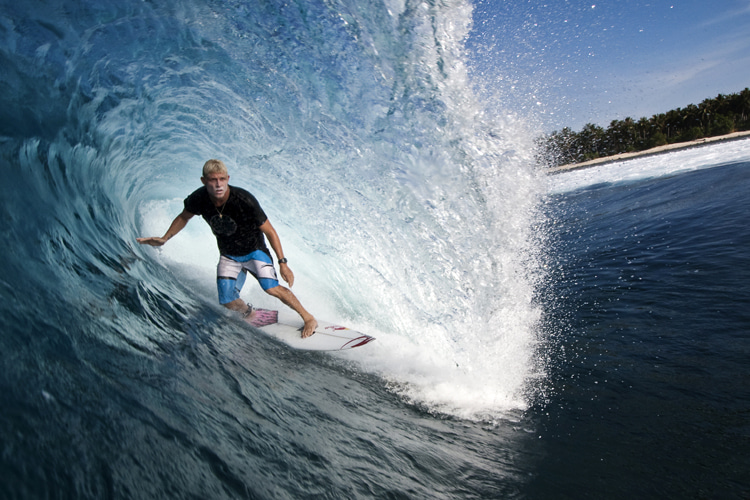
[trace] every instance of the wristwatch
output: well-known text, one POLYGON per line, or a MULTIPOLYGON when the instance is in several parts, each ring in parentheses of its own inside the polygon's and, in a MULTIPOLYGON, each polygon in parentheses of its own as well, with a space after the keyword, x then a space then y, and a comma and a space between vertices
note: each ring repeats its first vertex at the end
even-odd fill
POLYGON ((287 258, 283 258, 278 260, 278 264, 284 264, 288 262, 288 259, 287 258))

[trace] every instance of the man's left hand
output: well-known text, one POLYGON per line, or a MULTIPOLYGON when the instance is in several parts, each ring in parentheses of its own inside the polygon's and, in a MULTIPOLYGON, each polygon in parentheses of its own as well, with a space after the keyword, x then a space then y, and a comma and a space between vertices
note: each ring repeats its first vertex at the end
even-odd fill
POLYGON ((294 280, 294 275, 292 271, 286 263, 282 263, 284 264, 280 264, 280 272, 281 276, 287 283, 292 288, 294 280))

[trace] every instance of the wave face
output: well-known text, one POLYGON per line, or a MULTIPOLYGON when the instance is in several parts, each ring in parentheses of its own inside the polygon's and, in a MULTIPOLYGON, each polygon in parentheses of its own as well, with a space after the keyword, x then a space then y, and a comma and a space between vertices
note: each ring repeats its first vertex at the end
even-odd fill
POLYGON ((463 2, 282 3, 254 2, 99 2, 5 5, 3 23, 3 212, 6 222, 7 290, 24 287, 14 307, 34 310, 39 303, 62 303, 53 309, 75 314, 81 330, 95 330, 95 340, 138 349, 153 355, 154 343, 179 341, 184 325, 173 323, 174 310, 189 316, 213 303, 214 242, 200 220, 160 253, 134 247, 134 237, 145 233, 162 234, 186 195, 199 185, 200 167, 208 157, 225 159, 234 183, 254 192, 279 230, 297 276, 296 294, 319 316, 353 324, 380 337, 377 348, 351 356, 367 372, 380 374, 394 391, 431 410, 477 419, 526 406, 526 383, 540 368, 533 360, 541 309, 534 302, 539 237, 534 231, 540 181, 532 171, 531 145, 522 126, 490 118, 470 90, 462 42, 471 26, 471 8, 463 2), (134 303, 120 311, 121 293, 134 303))
MULTIPOLYGON (((392 430, 406 407, 429 414, 486 422, 505 419, 528 406, 545 371, 537 356, 542 310, 538 302, 543 234, 539 229, 537 205, 545 186, 533 168, 531 136, 520 123, 488 115, 468 82, 463 43, 472 23, 469 2, 331 1, 97 1, 3 3, 1 18, 0 172, 3 255, 0 308, 5 330, 0 343, 5 358, 2 379, 6 451, 15 458, 3 465, 9 495, 43 496, 59 487, 77 497, 138 494, 160 496, 174 488, 213 498, 248 496, 248 482, 231 471, 254 466, 249 477, 266 477, 278 469, 304 471, 317 456, 315 442, 302 454, 296 429, 310 418, 300 401, 319 406, 320 435, 355 440, 333 424, 356 400, 371 426, 384 420, 392 430), (182 199, 199 185, 200 167, 209 157, 226 161, 234 184, 254 192, 278 230, 296 276, 295 294, 319 317, 348 324, 378 337, 378 342, 348 354, 308 356, 294 353, 248 330, 215 303, 214 270, 219 256, 207 226, 197 218, 162 250, 137 246, 136 236, 161 235, 182 206, 182 199), (220 480, 216 489, 199 479, 208 471, 220 480), (236 441, 238 433, 254 432, 253 444, 236 441), (156 482, 152 469, 166 474, 156 482), (227 455, 252 457, 238 462, 227 455)), ((249 283, 244 293, 255 305, 274 305, 249 283)), ((373 457, 359 466, 376 474, 385 466, 373 457)), ((295 483, 284 494, 315 494, 295 483)), ((261 498, 281 492, 255 484, 261 498)), ((498 463, 481 462, 497 477, 498 463)))

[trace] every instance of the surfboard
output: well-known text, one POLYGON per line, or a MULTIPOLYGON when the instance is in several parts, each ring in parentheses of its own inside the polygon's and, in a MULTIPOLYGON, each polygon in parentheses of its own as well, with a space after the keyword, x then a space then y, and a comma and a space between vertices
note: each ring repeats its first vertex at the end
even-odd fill
POLYGON ((331 351, 351 349, 365 345, 376 338, 345 327, 320 320, 314 334, 309 337, 302 339, 301 334, 303 324, 302 320, 296 321, 291 320, 279 322, 278 311, 263 309, 255 309, 250 317, 246 321, 262 332, 283 342, 292 348, 300 350, 331 351))

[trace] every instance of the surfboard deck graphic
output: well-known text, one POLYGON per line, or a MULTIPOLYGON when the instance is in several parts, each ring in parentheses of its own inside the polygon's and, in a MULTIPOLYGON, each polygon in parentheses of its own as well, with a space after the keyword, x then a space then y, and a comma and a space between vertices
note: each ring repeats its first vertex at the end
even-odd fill
POLYGON ((279 322, 278 311, 263 309, 255 309, 248 320, 251 325, 263 332, 280 340, 294 349, 324 351, 344 350, 362 346, 374 340, 374 337, 358 332, 347 327, 319 320, 318 325, 313 335, 307 338, 300 338, 303 325, 302 321, 279 322))

